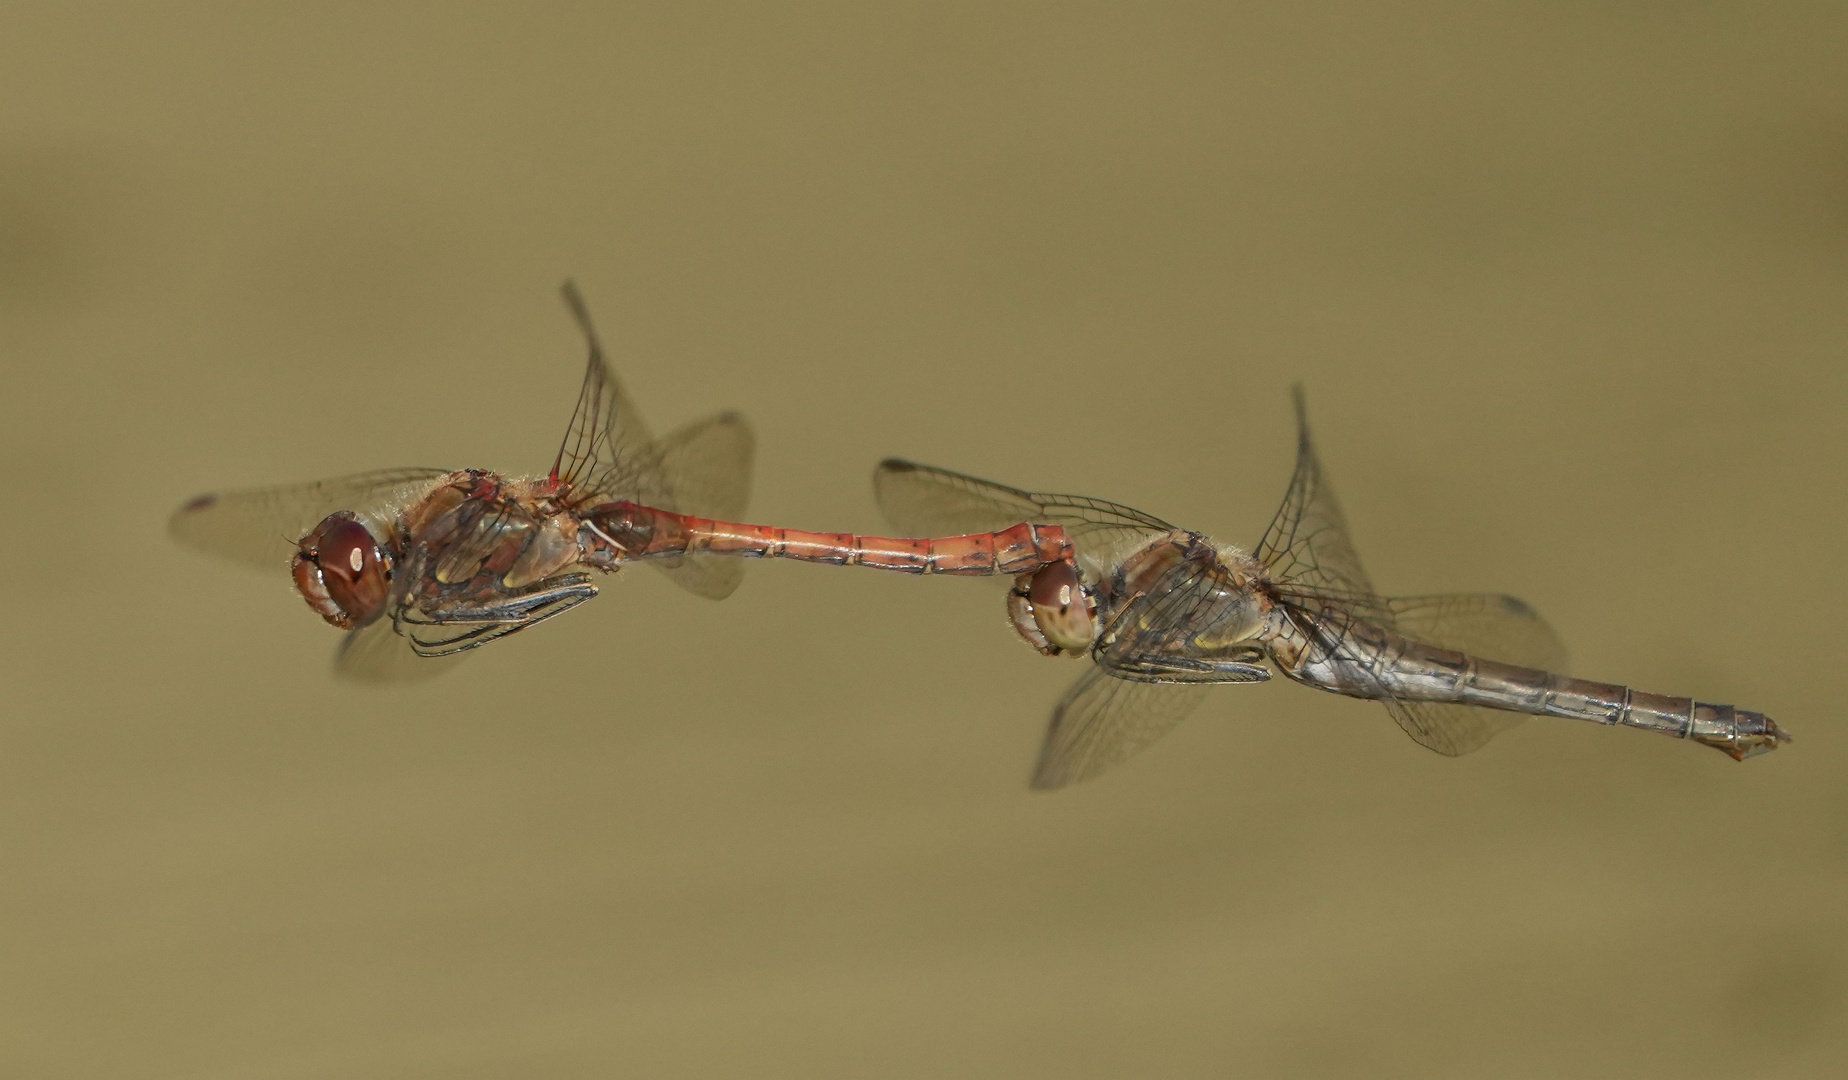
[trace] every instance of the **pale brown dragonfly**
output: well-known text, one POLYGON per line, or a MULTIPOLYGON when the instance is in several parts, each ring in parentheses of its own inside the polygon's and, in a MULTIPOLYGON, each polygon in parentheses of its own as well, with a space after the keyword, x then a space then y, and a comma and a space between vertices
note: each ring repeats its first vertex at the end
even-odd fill
POLYGON ((611 371, 579 293, 567 283, 564 296, 588 343, 589 356, 579 399, 549 472, 522 478, 478 469, 399 468, 301 484, 201 495, 182 505, 170 519, 170 534, 188 546, 268 571, 289 568, 299 593, 326 622, 347 632, 336 655, 337 672, 361 680, 415 679, 445 669, 440 662, 560 615, 598 594, 591 575, 645 561, 694 594, 723 599, 740 584, 743 558, 768 557, 919 573, 966 575, 1022 574, 1069 564, 1073 553, 1061 527, 1024 522, 954 537, 906 539, 812 532, 736 523, 748 497, 753 440, 744 418, 729 411, 653 439, 611 371))
POLYGON ((1302 685, 1382 703, 1404 731, 1423 746, 1452 757, 1477 750, 1528 715, 1556 716, 1658 732, 1721 750, 1738 760, 1774 749, 1791 735, 1761 713, 1566 676, 1566 653, 1554 630, 1526 603, 1504 595, 1468 594, 1391 598, 1375 594, 1313 448, 1300 387, 1295 396, 1298 427, 1297 466, 1283 503, 1250 554, 1129 507, 1089 497, 1031 492, 893 458, 875 473, 876 496, 887 517, 901 529, 920 533, 974 531, 1020 520, 1062 526, 1075 549, 1073 563, 1053 564, 1020 578, 1008 599, 1010 619, 1023 638, 1047 655, 1087 656, 1094 662, 1056 705, 1032 779, 1035 787, 1054 788, 1097 775, 1155 741, 1198 706, 1209 684, 1260 682, 1277 672, 1302 685))

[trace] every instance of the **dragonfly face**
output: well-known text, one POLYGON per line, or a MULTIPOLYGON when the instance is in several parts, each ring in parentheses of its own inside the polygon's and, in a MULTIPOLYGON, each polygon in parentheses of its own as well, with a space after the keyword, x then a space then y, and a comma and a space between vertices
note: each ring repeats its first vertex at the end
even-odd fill
POLYGON ((1092 591, 1084 584, 1075 565, 1069 562, 1055 562, 1031 574, 1022 575, 1010 594, 1008 606, 1010 619, 1018 633, 1038 650, 1047 655, 1080 655, 1089 649, 1097 633, 1096 604, 1092 591))
POLYGON ((342 510, 329 515, 299 541, 292 568, 295 584, 311 608, 333 625, 345 629, 368 622, 382 609, 389 594, 393 559, 352 512, 342 510))

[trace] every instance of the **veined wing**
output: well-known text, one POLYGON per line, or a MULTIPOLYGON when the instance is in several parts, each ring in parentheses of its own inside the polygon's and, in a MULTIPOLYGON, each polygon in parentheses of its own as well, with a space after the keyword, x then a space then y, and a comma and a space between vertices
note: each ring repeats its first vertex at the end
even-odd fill
POLYGON ((1519 725, 1526 717, 1522 714, 1452 703, 1417 701, 1388 697, 1381 700, 1397 724, 1415 741, 1433 751, 1452 758, 1479 750, 1498 735, 1519 725))
POLYGON ((1348 534, 1344 518, 1316 454, 1307 423, 1304 394, 1300 384, 1292 389, 1298 427, 1297 464, 1283 501, 1254 553, 1269 569, 1273 581, 1305 607, 1335 606, 1378 622, 1390 621, 1391 614, 1377 597, 1348 534))
POLYGON ((582 390, 553 466, 553 474, 573 485, 580 500, 626 500, 676 512, 729 519, 741 514, 748 498, 753 444, 750 428, 740 415, 729 412, 688 425, 658 441, 651 437, 637 410, 612 371, 581 295, 571 282, 563 287, 564 298, 586 339, 588 355, 582 390))
POLYGON ((956 535, 997 530, 1023 521, 1063 526, 1075 546, 1079 562, 1093 581, 1107 580, 1124 557, 1156 535, 1176 531, 1174 526, 1153 516, 1122 505, 1086 496, 1032 492, 900 459, 887 459, 875 469, 874 480, 876 498, 885 516, 901 531, 912 536, 956 535))
MULTIPOLYGON (((658 501, 647 504, 675 512, 724 521, 736 521, 743 516, 749 496, 754 437, 745 419, 733 411, 684 426, 663 438, 656 447, 658 501)), ((673 560, 655 559, 648 562, 677 584, 698 595, 719 600, 731 594, 741 582, 746 563, 738 558, 698 554, 673 560)))
MULTIPOLYGON (((564 285, 564 298, 587 341, 588 355, 585 378, 570 423, 552 467, 552 474, 570 484, 582 502, 625 500, 660 509, 723 520, 734 520, 741 516, 748 500, 754 443, 750 427, 740 415, 729 412, 685 426, 658 441, 651 438, 634 405, 611 370, 584 301, 573 284, 564 285)), ((736 559, 698 556, 655 564, 680 586, 705 597, 722 598, 734 590, 741 579, 744 565, 736 559)))
POLYGON ((1564 668, 1564 650, 1555 633, 1533 610, 1514 598, 1488 595, 1431 596, 1389 600, 1376 596, 1348 533, 1346 523, 1314 450, 1301 385, 1292 389, 1298 424, 1298 457, 1293 482, 1255 554, 1270 570, 1282 603, 1302 613, 1299 625, 1312 628, 1321 646, 1342 657, 1350 670, 1374 682, 1375 693, 1404 731, 1423 746, 1451 757, 1471 752, 1523 720, 1520 714, 1456 704, 1404 700, 1394 695, 1381 675, 1384 658, 1371 655, 1354 630, 1356 623, 1369 623, 1426 643, 1482 657, 1549 670, 1564 668))
POLYGON ((679 513, 720 520, 736 520, 742 517, 748 504, 755 436, 740 414, 728 411, 684 426, 662 438, 655 449, 656 468, 663 482, 665 504, 646 504, 679 513))
MULTIPOLYGON (((1529 606, 1514 597, 1495 594, 1458 594, 1388 599, 1399 635, 1484 659, 1488 659, 1565 674, 1568 664, 1566 649, 1554 630, 1529 606)), ((1401 727, 1422 745, 1451 757, 1472 752, 1526 719, 1524 714, 1461 704, 1387 699, 1387 707, 1401 727)))
POLYGON ((1036 789, 1055 789, 1100 775, 1143 749, 1171 730, 1196 708, 1206 690, 1202 685, 1169 685, 1130 681, 1110 676, 1103 668, 1092 665, 1056 705, 1030 784, 1036 789))
POLYGON ((186 546, 256 568, 270 570, 288 566, 298 540, 329 514, 344 509, 374 521, 420 497, 450 470, 427 468, 403 468, 364 473, 306 483, 205 494, 194 498, 176 510, 169 520, 169 535, 186 546))
POLYGON ((568 281, 562 288, 562 296, 586 339, 588 352, 584 381, 567 430, 550 472, 581 493, 610 500, 623 499, 647 503, 646 496, 654 494, 651 482, 655 459, 653 442, 633 403, 611 370, 584 301, 574 283, 568 281))
POLYGON ((1393 626, 1402 636, 1480 658, 1564 674, 1570 669, 1567 650, 1556 632, 1532 607, 1515 597, 1499 594, 1449 594, 1386 599, 1385 603, 1393 613, 1393 626))
POLYGON ((1389 640, 1372 629, 1376 626, 1405 638, 1478 657, 1558 672, 1565 667, 1565 652, 1555 633, 1530 607, 1511 597, 1488 594, 1463 594, 1381 600, 1390 617, 1382 622, 1360 618, 1335 608, 1305 609, 1286 598, 1283 602, 1293 610, 1295 624, 1310 635, 1317 649, 1337 659, 1348 676, 1369 685, 1365 692, 1339 691, 1380 701, 1407 735, 1430 750, 1456 757, 1481 748, 1496 736, 1522 722, 1524 714, 1455 703, 1413 700, 1395 693, 1391 670, 1395 658, 1381 647, 1389 640))

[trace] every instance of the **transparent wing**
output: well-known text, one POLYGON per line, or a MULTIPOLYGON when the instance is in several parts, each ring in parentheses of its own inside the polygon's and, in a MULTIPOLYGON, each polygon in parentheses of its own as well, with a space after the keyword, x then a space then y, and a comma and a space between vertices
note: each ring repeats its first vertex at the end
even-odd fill
POLYGON ((997 530, 1047 512, 1030 492, 899 459, 886 459, 874 471, 875 496, 883 514, 899 531, 912 536, 960 535, 997 530))
POLYGON ((1567 667, 1565 651, 1555 632, 1529 607, 1515 598, 1492 594, 1459 594, 1378 600, 1387 617, 1361 617, 1327 603, 1309 610, 1284 597, 1296 625, 1310 634, 1319 649, 1340 659, 1349 674, 1372 684, 1366 692, 1336 691, 1380 701, 1399 725, 1416 742, 1446 756, 1458 756, 1481 748, 1497 735, 1523 722, 1525 714, 1462 704, 1411 700, 1396 695, 1382 674, 1390 669, 1391 657, 1380 653, 1384 638, 1369 627, 1379 626, 1407 638, 1474 656, 1560 673, 1567 667))
MULTIPOLYGON (((1566 651, 1556 632, 1528 605, 1514 597, 1496 594, 1458 594, 1388 599, 1386 603, 1394 611, 1397 632, 1406 637, 1469 655, 1564 674, 1569 666, 1566 651)), ((1466 705, 1386 699, 1387 708, 1402 728, 1422 745, 1448 756, 1459 756, 1481 748, 1499 734, 1525 721, 1525 714, 1466 705)))
POLYGON ((409 639, 400 633, 392 618, 382 617, 346 633, 335 656, 335 672, 342 678, 365 683, 402 683, 422 681, 450 671, 462 659, 459 653, 436 657, 422 656, 414 650, 409 639))
POLYGON ((649 559, 648 563, 677 585, 689 592, 710 599, 724 599, 733 593, 742 581, 745 564, 741 558, 706 554, 696 554, 675 558, 649 559))
POLYGON ((755 437, 743 416, 730 411, 684 426, 661 439, 656 450, 657 467, 668 482, 670 505, 660 507, 680 513, 722 520, 736 520, 743 516, 748 504, 755 437))
POLYGON ((1383 601, 1393 613, 1393 627, 1405 637, 1474 656, 1562 674, 1569 670, 1568 652, 1556 632, 1533 608, 1515 597, 1498 594, 1451 594, 1394 598, 1383 601))
POLYGON ((1379 701, 1405 733, 1422 746, 1452 757, 1474 750, 1517 721, 1473 707, 1404 700, 1396 696, 1385 674, 1391 670, 1390 640, 1384 627, 1335 607, 1304 609, 1285 599, 1284 608, 1290 622, 1305 638, 1317 669, 1337 668, 1341 675, 1332 681, 1299 675, 1299 681, 1350 697, 1379 701))
MULTIPOLYGON (((1530 607, 1510 597, 1487 595, 1430 596, 1387 600, 1376 596, 1349 536, 1343 516, 1315 452, 1307 422, 1304 395, 1299 384, 1293 392, 1298 424, 1298 464, 1284 500, 1256 550, 1257 557, 1269 567, 1282 601, 1309 616, 1329 648, 1346 656, 1355 670, 1369 670, 1378 658, 1366 656, 1350 631, 1356 620, 1373 623, 1417 640, 1477 656, 1553 671, 1564 670, 1565 652, 1555 633, 1530 607)), ((1377 697, 1411 738, 1437 752, 1453 756, 1473 751, 1523 720, 1522 714, 1447 703, 1407 701, 1395 697, 1380 683, 1377 697)))
POLYGON ((910 536, 959 535, 1000 529, 1023 521, 1064 526, 1076 549, 1079 562, 1093 580, 1107 580, 1125 556, 1155 536, 1176 530, 1170 523, 1125 506, 1085 496, 1030 492, 957 473, 898 459, 887 459, 876 468, 874 476, 875 496, 885 516, 900 530, 910 536))
POLYGON ((1113 677, 1100 667, 1092 665, 1068 691, 1055 708, 1030 784, 1037 789, 1055 789, 1097 776, 1139 752, 1172 729, 1196 708, 1207 689, 1200 685, 1169 685, 1129 681, 1113 677))
POLYGON ((609 367, 585 302, 572 281, 562 286, 563 297, 587 341, 588 357, 580 395, 550 472, 582 493, 612 500, 627 499, 653 506, 647 497, 655 494, 657 463, 652 440, 635 407, 609 367))
MULTIPOLYGON (((748 500, 754 442, 749 426, 740 415, 730 412, 686 426, 658 441, 651 438, 634 405, 611 370, 584 301, 573 283, 564 285, 564 298, 587 341, 588 355, 585 378, 570 423, 552 467, 552 474, 571 484, 580 502, 625 500, 660 509, 718 519, 734 519, 741 515, 748 500)), ((672 581, 696 594, 717 599, 730 594, 742 578, 742 562, 710 555, 656 564, 672 581)))
POLYGON ((1386 696, 1381 700, 1397 724, 1415 741, 1429 749, 1446 756, 1461 756, 1481 748, 1498 735, 1520 724, 1526 718, 1521 714, 1452 703, 1405 700, 1386 696))
POLYGON ((1334 605, 1383 623, 1392 617, 1378 598, 1349 537, 1345 521, 1314 449, 1307 422, 1304 394, 1300 384, 1292 389, 1298 426, 1297 465, 1284 499, 1256 549, 1256 557, 1269 568, 1273 580, 1305 607, 1334 605))
MULTIPOLYGON (((663 489, 660 502, 648 504, 681 513, 720 520, 739 520, 748 502, 754 444, 752 431, 742 416, 728 412, 688 425, 664 437, 655 448, 663 489)), ((697 555, 677 560, 650 560, 651 564, 682 587, 698 595, 720 600, 732 593, 741 581, 746 563, 735 557, 697 555)))
POLYGON ((331 512, 348 509, 363 517, 376 518, 416 500, 450 470, 427 468, 402 468, 365 473, 307 483, 205 494, 195 497, 176 510, 169 520, 169 534, 185 546, 266 571, 286 566, 296 551, 296 542, 331 512))

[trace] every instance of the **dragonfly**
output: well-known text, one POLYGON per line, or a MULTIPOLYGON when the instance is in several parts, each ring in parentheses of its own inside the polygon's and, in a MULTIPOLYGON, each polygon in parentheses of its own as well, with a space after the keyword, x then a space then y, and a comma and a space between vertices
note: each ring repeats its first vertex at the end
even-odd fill
POLYGON ((1381 703, 1412 740, 1451 757, 1473 752, 1529 715, 1561 717, 1657 732, 1721 750, 1738 761, 1771 750, 1792 737, 1763 713, 1569 677, 1565 650, 1554 630, 1527 604, 1511 596, 1484 593, 1383 598, 1370 583, 1313 446, 1301 386, 1295 389, 1298 461, 1283 502, 1255 548, 1248 552, 1117 503, 1079 495, 1036 493, 909 461, 889 458, 875 469, 875 494, 886 517, 901 529, 920 532, 978 530, 1007 519, 1062 525, 1074 547, 1074 559, 1018 576, 1008 598, 1009 621, 1041 654, 1090 658, 1093 663, 1056 704, 1032 776, 1033 787, 1056 788, 1100 775, 1159 739, 1197 708, 1210 685, 1264 682, 1276 672, 1300 685, 1381 703))
POLYGON ((653 438, 614 375, 579 291, 568 281, 563 296, 589 348, 580 394, 549 472, 517 477, 481 469, 395 468, 300 484, 203 494, 182 504, 171 516, 168 532, 185 546, 264 570, 288 569, 296 589, 314 612, 344 633, 334 659, 337 674, 360 681, 414 680, 446 670, 448 660, 563 614, 599 594, 592 575, 611 574, 632 563, 647 563, 696 596, 722 600, 740 584, 743 558, 777 558, 923 574, 1018 575, 1073 561, 1071 543, 1059 525, 1023 522, 966 535, 911 539, 803 531, 735 522, 748 501, 754 440, 748 423, 729 411, 653 438))

